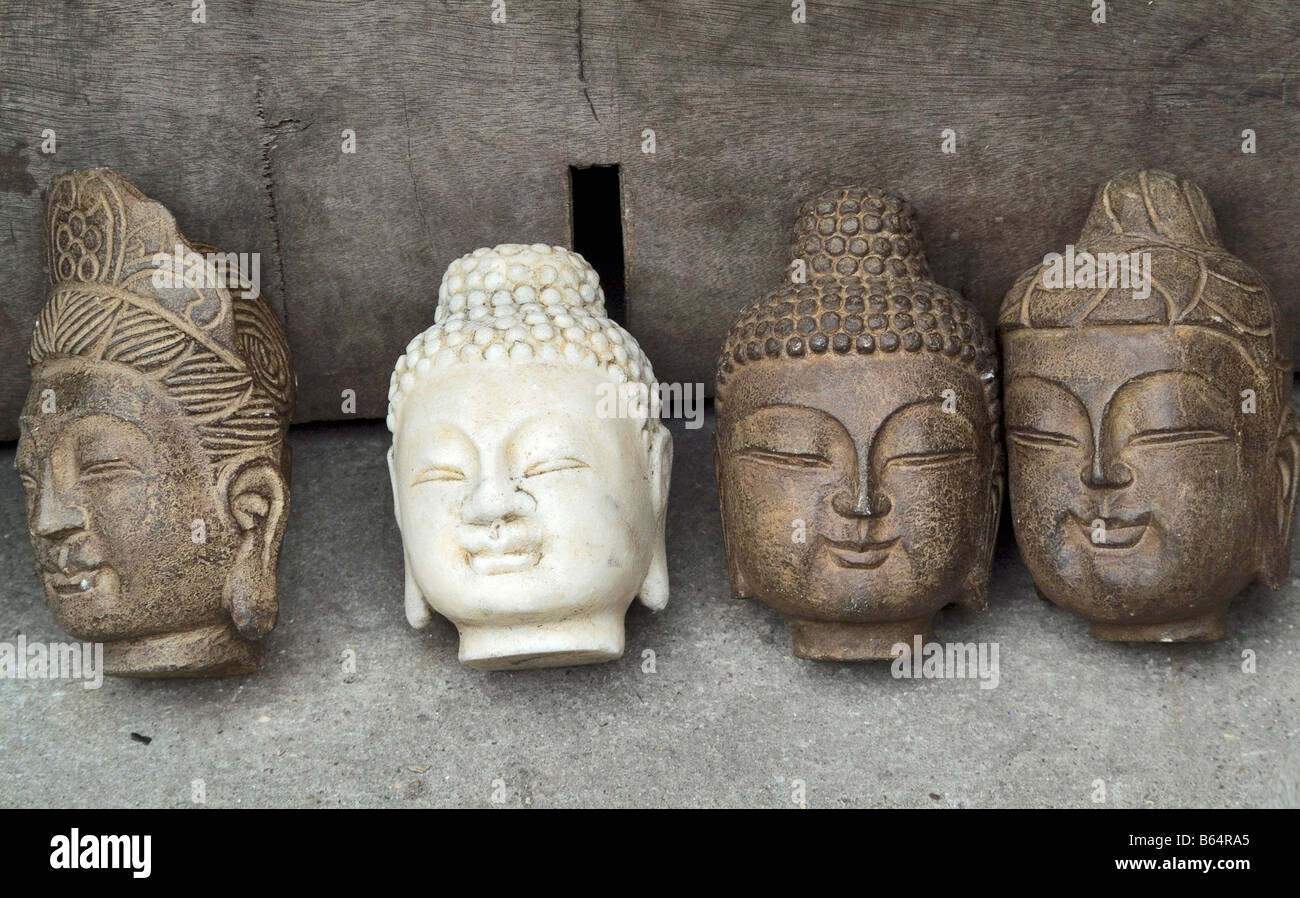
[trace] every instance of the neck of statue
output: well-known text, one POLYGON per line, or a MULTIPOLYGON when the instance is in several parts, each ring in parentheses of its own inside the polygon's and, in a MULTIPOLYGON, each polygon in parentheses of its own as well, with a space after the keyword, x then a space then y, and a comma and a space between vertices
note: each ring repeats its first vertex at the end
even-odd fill
POLYGON ((109 642, 104 645, 104 673, 115 676, 172 677, 202 677, 234 675, 252 673, 259 669, 264 650, 262 643, 249 641, 238 635, 231 623, 208 626, 180 632, 166 633, 109 642))

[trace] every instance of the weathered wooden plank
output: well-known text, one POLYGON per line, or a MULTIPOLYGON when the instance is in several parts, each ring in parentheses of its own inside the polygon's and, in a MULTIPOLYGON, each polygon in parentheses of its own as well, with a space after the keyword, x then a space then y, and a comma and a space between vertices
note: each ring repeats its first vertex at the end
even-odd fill
POLYGON ((663 377, 711 382, 720 339, 739 307, 780 283, 788 257, 793 210, 803 197, 829 187, 860 181, 900 189, 917 204, 931 262, 939 281, 964 291, 990 318, 1017 273, 1076 238, 1095 188, 1120 169, 1164 166, 1197 180, 1210 195, 1229 246, 1261 270, 1290 310, 1300 285, 1300 265, 1291 244, 1300 212, 1288 187, 1300 178, 1298 92, 1287 84, 1300 64, 1300 9, 1289 3, 1111 3, 1108 25, 1093 25, 1088 3, 877 2, 868 4, 809 4, 807 25, 792 24, 787 4, 722 3, 648 2, 630 7, 619 31, 626 42, 619 56, 624 181, 632 220, 627 263, 629 323, 663 377), (657 154, 630 151, 642 126, 656 128, 657 154), (1241 154, 1241 129, 1257 129, 1259 154, 1241 154), (958 135, 957 155, 940 153, 940 131, 948 127, 958 135))
POLYGON ((0 4, 0 153, 7 153, 0 177, 0 393, 0 440, 17 437, 17 416, 28 387, 27 344, 44 297, 43 248, 43 194, 53 175, 76 168, 107 166, 118 170, 147 194, 170 207, 187 237, 232 252, 263 252, 263 293, 282 314, 258 136, 265 130, 257 115, 257 64, 250 19, 242 6, 211 9, 206 25, 191 23, 188 4, 144 4, 120 0, 71 5, 31 1, 0 4), (40 153, 41 133, 47 128, 55 131, 58 152, 47 156, 40 153))
POLYGON ((289 303, 289 330, 299 374, 304 417, 339 417, 343 390, 354 390, 358 416, 382 417, 386 412, 389 373, 409 340, 432 323, 440 277, 451 260, 479 246, 507 242, 570 242, 569 164, 604 161, 606 153, 599 112, 611 99, 592 85, 600 72, 589 43, 579 61, 577 3, 506 4, 506 22, 493 24, 489 3, 346 5, 326 7, 310 2, 284 2, 257 5, 257 28, 265 40, 271 74, 267 79, 266 116, 292 125, 278 135, 270 161, 289 303), (341 153, 342 130, 357 133, 356 153, 341 153))
POLYGON ((209 4, 207 25, 190 25, 186 5, 93 0, 74 8, 16 0, 0 7, 0 327, 0 438, 11 438, 27 381, 23 358, 41 295, 41 191, 55 172, 93 165, 113 166, 172 208, 192 237, 230 250, 262 252, 264 290, 287 320, 300 386, 299 420, 342 417, 340 391, 356 390, 358 416, 381 416, 390 366, 408 338, 430 323, 439 274, 452 258, 476 246, 510 240, 569 242, 569 164, 622 164, 629 323, 665 380, 710 381, 720 336, 739 306, 772 287, 783 273, 792 209, 807 194, 850 180, 902 188, 918 205, 935 273, 990 313, 1019 270, 1074 238, 1094 188, 1117 170, 1146 164, 1172 168, 1206 187, 1231 247, 1262 271, 1289 308, 1300 286, 1300 267, 1289 244, 1298 219, 1290 188, 1300 174, 1295 76, 1300 64, 1300 8, 1264 2, 1109 3, 1109 23, 1092 25, 1087 1, 997 3, 974 0, 861 0, 808 4, 808 24, 793 24, 788 3, 732 0, 507 2, 504 24, 485 0, 449 2, 209 4), (36 146, 45 126, 59 132, 59 154, 42 157, 36 146), (1240 154, 1241 129, 1257 129, 1259 154, 1240 154), (956 156, 939 153, 943 127, 959 135, 956 156), (357 132, 357 153, 339 152, 344 127, 357 132), (640 152, 644 128, 656 129, 657 153, 640 152))

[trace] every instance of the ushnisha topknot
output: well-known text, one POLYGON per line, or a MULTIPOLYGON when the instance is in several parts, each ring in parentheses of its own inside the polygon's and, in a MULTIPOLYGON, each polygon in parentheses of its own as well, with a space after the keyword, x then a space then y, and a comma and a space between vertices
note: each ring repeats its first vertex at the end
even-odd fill
POLYGON ((922 249, 914 208, 901 196, 874 188, 846 187, 827 191, 801 205, 797 213, 792 246, 792 259, 806 261, 810 282, 827 275, 870 278, 880 276, 926 280, 932 277, 922 249))
POLYGON ((997 323, 1000 331, 1133 325, 1191 325, 1220 330, 1245 346, 1258 368, 1272 380, 1277 398, 1284 402, 1290 390, 1291 343, 1279 337, 1279 306, 1261 275, 1227 250, 1221 240, 1209 201, 1198 186, 1162 170, 1140 170, 1116 175, 1099 189, 1076 247, 1076 253, 1150 253, 1150 292, 1142 298, 1127 286, 1107 285, 1048 288, 1044 283, 1047 261, 1023 273, 1004 298, 997 323))
MULTIPOLYGON (((387 425, 394 434, 403 399, 420 377, 438 368, 457 363, 509 359, 521 362, 535 359, 543 361, 559 360, 596 366, 620 383, 639 383, 653 390, 656 380, 650 363, 631 334, 607 317, 598 274, 582 256, 560 246, 507 244, 478 249, 452 262, 442 278, 433 326, 414 338, 396 364, 390 383, 387 425)), ((645 422, 647 436, 662 423, 648 415, 645 422)))
POLYGON ((928 352, 946 356, 970 367, 984 384, 993 404, 996 400, 997 357, 991 333, 979 312, 956 292, 932 282, 912 207, 900 196, 879 190, 849 187, 828 191, 803 205, 798 212, 792 248, 793 262, 803 261, 808 284, 788 283, 744 309, 725 340, 718 368, 718 395, 725 394, 727 378, 739 367, 753 363, 795 362, 814 355, 860 355, 928 352))

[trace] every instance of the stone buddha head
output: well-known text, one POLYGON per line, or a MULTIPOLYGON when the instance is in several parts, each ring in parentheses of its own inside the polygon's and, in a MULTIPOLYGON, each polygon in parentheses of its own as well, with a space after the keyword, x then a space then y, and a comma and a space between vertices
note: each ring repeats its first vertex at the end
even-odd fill
POLYGON ((1007 377, 1005 397, 1010 486, 1016 541, 1041 595, 1089 620, 1093 636, 1106 640, 1181 641, 1221 638, 1230 600, 1253 580, 1277 588, 1288 573, 1300 437, 1290 402, 1290 335, 1279 330, 1279 308, 1261 276, 1223 247, 1208 200, 1198 187, 1160 170, 1117 175, 1100 189, 1077 244, 1021 276, 1006 297, 998 321, 1007 377))
POLYGON ((913 210, 899 195, 850 187, 825 193, 805 205, 796 216, 791 282, 746 308, 726 339, 717 373, 715 458, 729 568, 735 596, 757 598, 780 611, 791 623, 795 655, 824 661, 892 658, 895 645, 927 637, 936 611, 952 603, 983 608, 1002 496, 995 346, 979 313, 958 294, 933 282, 923 253, 913 210))
POLYGON ((49 189, 46 224, 47 263, 52 289, 36 324, 30 350, 32 386, 22 415, 16 465, 25 487, 32 544, 50 608, 60 626, 77 639, 105 643, 105 671, 126 676, 208 676, 251 672, 259 666, 262 642, 276 622, 276 566, 288 510, 288 449, 285 438, 294 393, 287 346, 279 323, 261 298, 246 296, 232 272, 181 235, 171 214, 110 170, 91 170, 56 176, 49 189), (173 260, 186 276, 172 279, 173 260))
POLYGON ((481 669, 548 667, 600 662, 620 657, 624 644, 624 614, 635 596, 652 609, 664 608, 668 598, 665 519, 672 451, 671 436, 656 415, 603 413, 611 391, 655 387, 651 365, 631 335, 606 316, 598 276, 582 257, 563 248, 537 244, 482 248, 453 262, 442 279, 434 325, 411 342, 392 375, 388 424, 394 438, 388 457, 396 516, 404 541, 406 614, 413 627, 427 626, 435 610, 458 626, 461 663, 481 669))

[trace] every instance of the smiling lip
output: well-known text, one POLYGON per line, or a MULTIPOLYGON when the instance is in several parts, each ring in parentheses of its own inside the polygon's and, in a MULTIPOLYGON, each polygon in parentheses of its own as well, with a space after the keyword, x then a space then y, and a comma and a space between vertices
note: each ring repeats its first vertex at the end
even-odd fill
POLYGON ((899 541, 896 537, 885 541, 861 543, 852 541, 842 542, 825 538, 826 548, 836 563, 844 567, 864 569, 875 569, 884 563, 893 547, 899 541))
POLYGON ((99 574, 99 568, 73 572, 69 574, 46 572, 44 576, 45 583, 58 595, 64 597, 74 597, 88 594, 96 587, 99 574), (90 588, 83 590, 80 585, 84 579, 90 588))
POLYGON ((541 552, 535 549, 523 549, 508 551, 500 551, 485 549, 470 552, 468 565, 479 575, 492 575, 519 572, 535 566, 541 558, 541 552))
POLYGON ((1130 521, 1101 518, 1105 525, 1105 542, 1097 542, 1093 541, 1093 531, 1092 520, 1085 521, 1076 516, 1075 520, 1089 545, 1097 550, 1107 550, 1132 548, 1144 537, 1151 516, 1148 512, 1130 521))

